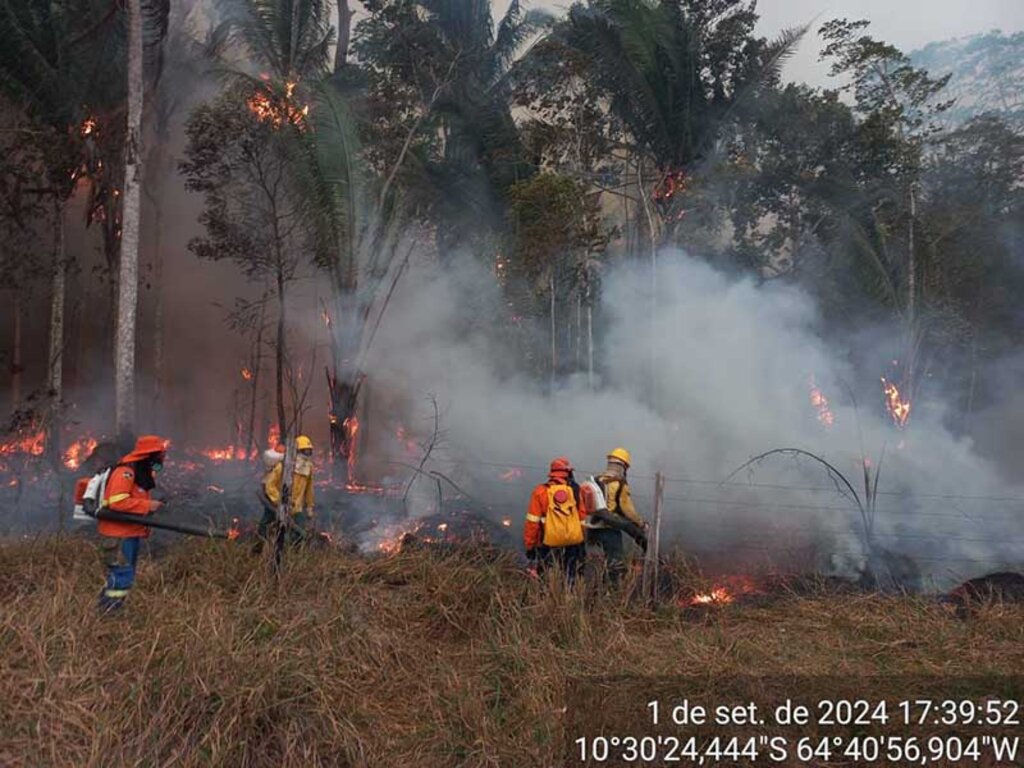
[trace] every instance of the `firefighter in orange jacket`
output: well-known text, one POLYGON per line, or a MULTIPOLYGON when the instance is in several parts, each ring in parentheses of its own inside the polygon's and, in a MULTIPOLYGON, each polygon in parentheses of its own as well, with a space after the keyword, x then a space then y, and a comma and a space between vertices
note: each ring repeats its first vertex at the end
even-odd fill
MULTIPOLYGON (((144 516, 160 508, 161 502, 151 499, 151 492, 155 485, 155 477, 161 471, 167 443, 159 437, 150 435, 139 437, 133 450, 122 458, 110 472, 102 505, 116 512, 144 516)), ((101 537, 100 547, 107 573, 106 584, 99 597, 99 610, 106 612, 120 609, 133 585, 137 560, 142 539, 149 537, 149 527, 117 521, 98 520, 97 530, 101 537)))
POLYGON ((534 564, 539 572, 556 563, 564 573, 571 586, 582 568, 585 556, 584 533, 582 523, 587 514, 582 496, 573 476, 573 468, 566 457, 558 457, 551 462, 547 481, 535 487, 531 497, 524 528, 524 542, 527 558, 534 564))

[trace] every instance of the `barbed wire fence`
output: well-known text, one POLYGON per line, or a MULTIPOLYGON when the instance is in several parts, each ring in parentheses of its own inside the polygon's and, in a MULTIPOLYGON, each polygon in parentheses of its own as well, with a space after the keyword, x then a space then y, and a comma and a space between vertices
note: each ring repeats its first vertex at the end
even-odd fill
MULTIPOLYGON (((782 559, 802 548, 788 546, 794 534, 850 543, 849 550, 817 550, 818 557, 847 556, 865 542, 863 534, 852 527, 857 509, 846 493, 833 486, 686 477, 681 471, 665 471, 664 519, 684 551, 688 535, 697 535, 702 553, 715 550, 715 539, 720 540, 719 554, 746 552, 782 559), (780 525, 779 512, 804 512, 800 520, 780 525), (819 497, 820 503, 779 499, 780 494, 819 497), (742 514, 752 524, 750 531, 737 531, 736 518, 742 514), (744 490, 757 494, 757 498, 736 499, 728 496, 744 490), (729 511, 725 519, 715 519, 715 511, 729 511)), ((876 508, 881 521, 906 527, 908 503, 918 505, 909 515, 919 524, 914 530, 880 530, 872 537, 895 552, 903 548, 916 550, 910 557, 917 563, 947 566, 951 573, 1024 569, 1024 496, 996 494, 918 493, 879 490, 877 495, 888 502, 876 508), (961 546, 1010 554, 980 554, 971 557, 941 551, 961 546), (1015 529, 1017 536, 1007 536, 1005 529, 1015 529), (937 551, 925 554, 919 552, 930 547, 937 551)), ((510 519, 515 529, 525 512, 530 489, 546 477, 548 466, 490 460, 484 457, 440 457, 435 461, 453 473, 470 471, 473 490, 483 489, 484 506, 510 519), (522 499, 522 503, 506 500, 513 495, 522 499)), ((653 510, 655 475, 629 472, 632 494, 641 510, 653 510)), ((577 478, 599 474, 602 469, 578 468, 577 478)), ((404 463, 387 459, 388 464, 404 463)))

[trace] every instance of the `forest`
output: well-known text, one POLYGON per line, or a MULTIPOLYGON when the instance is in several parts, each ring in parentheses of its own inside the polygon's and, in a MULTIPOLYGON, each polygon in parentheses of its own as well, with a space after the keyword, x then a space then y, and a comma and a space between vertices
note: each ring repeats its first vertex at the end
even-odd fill
MULTIPOLYGON (((896 13, 865 20, 824 7, 794 28, 772 29, 767 0, 576 0, 564 6, 447 0, 0 0, 0 765, 21 768, 419 766, 1019 764, 1024 625, 1024 31, 983 1, 971 5, 985 31, 902 50, 886 40, 896 13), (811 49, 822 77, 792 66, 811 49), (690 719, 723 707, 726 721, 690 719)), ((923 20, 954 13, 939 0, 914 4, 923 20)))
MULTIPOLYGON (((339 511, 357 494, 401 496, 405 517, 439 513, 451 499, 470 501, 494 524, 517 519, 531 474, 562 452, 591 468, 616 443, 640 445, 645 477, 661 471, 684 482, 720 483, 753 456, 761 485, 783 482, 782 497, 725 486, 680 498, 664 523, 699 549, 727 550, 730 534, 687 531, 687 519, 780 518, 756 508, 794 506, 807 482, 844 480, 852 517, 824 526, 814 508, 799 516, 808 549, 844 556, 849 547, 821 543, 840 535, 874 551, 875 519, 896 539, 921 522, 922 492, 969 493, 985 514, 1013 496, 1020 471, 1021 212, 1024 153, 1016 59, 1021 35, 993 34, 907 53, 874 36, 869 21, 835 18, 762 36, 755 4, 741 0, 588 0, 559 13, 524 6, 432 0, 210 0, 206 2, 71 0, 45 5, 11 0, 0 7, 3 169, 1 226, 7 416, 2 446, 8 530, 64 526, 76 472, 106 442, 128 451, 136 434, 158 433, 170 440, 169 467, 203 470, 185 484, 193 495, 221 494, 225 471, 241 487, 255 483, 260 453, 305 432, 315 438, 317 465, 339 511), (786 81, 783 68, 797 46, 813 46, 830 69, 828 88, 786 81), (812 455, 781 467, 772 451, 792 447, 812 455), (875 505, 881 493, 901 499, 890 515, 875 505)), ((958 574, 1014 560, 972 552, 958 574)), ((214 499, 220 512, 247 517, 246 504, 214 499)))

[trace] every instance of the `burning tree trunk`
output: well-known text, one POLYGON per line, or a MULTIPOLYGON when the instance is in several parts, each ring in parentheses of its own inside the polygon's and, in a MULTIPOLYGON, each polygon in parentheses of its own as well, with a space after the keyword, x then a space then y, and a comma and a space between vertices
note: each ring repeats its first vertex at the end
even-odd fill
POLYGON ((330 401, 329 423, 331 456, 337 470, 342 473, 342 481, 347 483, 355 479, 354 472, 357 456, 357 446, 359 429, 358 408, 360 392, 366 377, 356 367, 354 359, 356 354, 349 345, 335 338, 332 331, 332 347, 335 353, 333 370, 326 370, 326 375, 330 401))
POLYGON ((129 34, 128 51, 128 120, 125 150, 125 170, 119 274, 115 375, 115 428, 119 436, 130 434, 134 428, 135 413, 134 384, 136 322, 138 295, 138 258, 142 171, 141 132, 143 97, 143 58, 141 0, 127 0, 129 34))

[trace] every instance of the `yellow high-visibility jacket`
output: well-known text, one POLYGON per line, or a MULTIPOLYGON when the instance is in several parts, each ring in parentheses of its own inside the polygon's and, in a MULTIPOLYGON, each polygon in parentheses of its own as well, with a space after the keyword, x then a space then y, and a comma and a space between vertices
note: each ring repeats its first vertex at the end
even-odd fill
MULTIPOLYGON (((643 525, 643 520, 636 510, 631 496, 629 483, 618 478, 602 475, 596 478, 603 487, 605 492, 607 509, 614 514, 619 514, 637 525, 643 525)), ((594 521, 591 527, 598 528, 604 528, 609 527, 600 521, 594 521)))
MULTIPOLYGON (((304 512, 312 516, 314 504, 313 474, 305 475, 294 473, 290 492, 291 514, 295 515, 304 512)), ((263 485, 266 496, 273 504, 279 504, 281 497, 281 489, 283 473, 283 463, 277 463, 264 477, 263 485)))

